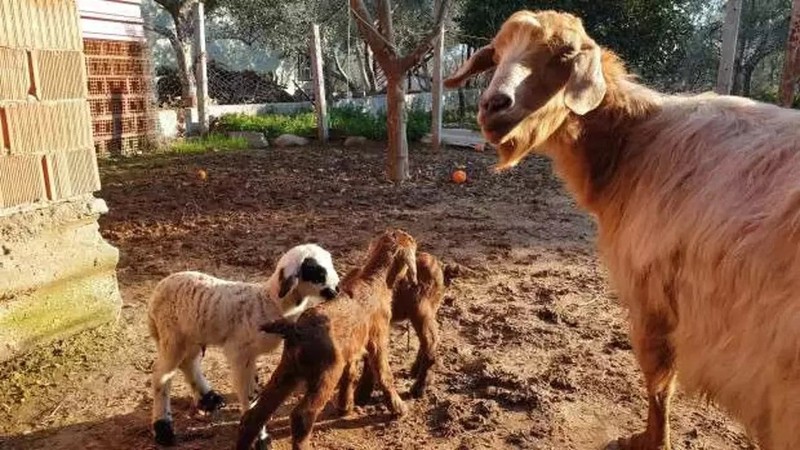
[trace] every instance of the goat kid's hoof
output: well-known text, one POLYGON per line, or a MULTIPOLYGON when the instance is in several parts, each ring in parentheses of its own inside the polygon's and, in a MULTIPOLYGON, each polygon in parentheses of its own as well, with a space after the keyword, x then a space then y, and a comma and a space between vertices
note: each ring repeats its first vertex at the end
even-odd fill
POLYGON ((262 439, 260 438, 255 441, 253 445, 253 449, 256 450, 271 450, 272 448, 272 442, 271 437, 267 437, 262 439))
POLYGON ((410 389, 410 393, 411 397, 416 398, 420 398, 424 396, 425 390, 425 386, 423 385, 424 384, 414 383, 410 389))
POLYGON ((646 433, 641 433, 625 438, 620 438, 608 444, 604 450, 670 450, 671 448, 669 444, 660 444, 653 445, 648 442, 646 433))
POLYGON ((223 397, 211 389, 210 391, 203 395, 200 399, 198 403, 198 409, 202 411, 207 413, 211 413, 216 411, 220 409, 225 405, 225 401, 223 397))
POLYGON ((394 418, 400 418, 406 415, 408 411, 408 408, 404 402, 398 398, 398 399, 392 402, 392 414, 394 418))
POLYGON ((176 442, 176 438, 171 420, 161 419, 153 423, 154 441, 161 446, 173 446, 176 442))

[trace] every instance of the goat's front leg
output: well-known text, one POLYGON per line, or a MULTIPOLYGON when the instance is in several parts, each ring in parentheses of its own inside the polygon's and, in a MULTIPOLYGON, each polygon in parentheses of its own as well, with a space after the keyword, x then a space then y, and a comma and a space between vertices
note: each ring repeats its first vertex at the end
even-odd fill
POLYGON ((365 356, 363 359, 363 363, 362 374, 358 382, 358 383, 355 395, 355 402, 359 405, 364 405, 370 402, 375 383, 373 370, 369 361, 369 357, 365 356))
POLYGON ((643 317, 638 320, 632 319, 632 323, 630 335, 633 349, 644 375, 648 392, 648 408, 647 427, 645 431, 628 438, 620 439, 608 447, 624 450, 670 450, 669 412, 671 396, 673 392, 676 372, 674 349, 668 335, 672 329, 666 317, 653 315, 643 317))
POLYGON ((385 396, 384 400, 387 406, 393 414, 399 417, 404 415, 407 411, 405 404, 398 394, 394 386, 394 379, 388 361, 388 333, 380 333, 382 334, 368 344, 368 357, 373 374, 381 388, 385 396))
POLYGON ((269 436, 264 425, 272 415, 292 393, 299 382, 298 375, 290 369, 291 364, 282 358, 279 364, 274 371, 269 381, 251 408, 245 411, 240 421, 236 450, 250 450, 252 444, 256 440, 256 447, 260 449, 269 447, 269 436))
POLYGON ((339 392, 337 404, 337 408, 342 416, 346 416, 353 412, 354 406, 354 395, 357 372, 358 367, 356 363, 350 363, 345 366, 339 384, 339 392))

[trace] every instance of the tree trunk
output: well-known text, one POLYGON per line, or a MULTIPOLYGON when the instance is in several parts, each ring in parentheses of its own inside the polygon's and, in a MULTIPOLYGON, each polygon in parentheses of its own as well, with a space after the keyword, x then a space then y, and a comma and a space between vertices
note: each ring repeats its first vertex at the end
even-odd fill
POLYGON ((387 74, 386 98, 387 104, 387 122, 388 144, 387 177, 391 180, 397 182, 405 180, 409 177, 409 168, 406 115, 405 98, 406 74, 387 74))
POLYGON ((734 76, 737 45, 737 39, 739 30, 742 2, 742 0, 728 0, 726 7, 725 19, 723 26, 723 32, 721 56, 715 92, 722 95, 727 95, 731 93, 734 76))
POLYGON ((179 76, 181 80, 182 92, 182 100, 185 107, 197 107, 197 88, 195 72, 195 66, 192 52, 194 35, 194 28, 191 13, 191 7, 172 16, 175 24, 176 40, 173 45, 176 55, 179 76))
POLYGON ((374 92, 370 79, 367 72, 367 68, 369 64, 367 60, 367 55, 361 51, 360 47, 356 46, 358 50, 357 58, 359 66, 359 74, 362 80, 363 85, 363 89, 365 93, 370 92, 374 92))
POLYGON ((368 86, 368 90, 370 93, 374 93, 378 91, 376 76, 374 68, 374 60, 373 56, 372 51, 368 43, 364 42, 364 59, 365 69, 368 79, 369 84, 368 86))
POLYGON ((781 106, 787 107, 791 107, 794 99, 796 86, 800 72, 800 0, 794 0, 793 4, 788 37, 787 41, 783 73, 780 86, 779 95, 779 102, 781 106))

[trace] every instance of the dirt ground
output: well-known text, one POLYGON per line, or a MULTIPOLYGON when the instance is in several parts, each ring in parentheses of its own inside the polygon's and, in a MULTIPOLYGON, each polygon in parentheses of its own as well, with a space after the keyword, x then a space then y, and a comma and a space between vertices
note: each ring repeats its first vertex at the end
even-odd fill
MULTIPOLYGON (((342 274, 363 258, 369 239, 387 227, 402 227, 417 237, 422 247, 460 269, 440 314, 442 366, 427 397, 409 402, 410 414, 392 422, 379 402, 346 419, 336 418, 330 405, 313 434, 316 449, 431 448, 449 449, 512 448, 581 450, 601 448, 609 439, 641 429, 647 411, 641 380, 626 334, 625 313, 615 303, 593 249, 594 226, 590 218, 576 209, 544 159, 532 157, 510 173, 492 174, 493 154, 451 148, 437 155, 423 148, 411 148, 413 180, 397 188, 382 180, 383 150, 380 146, 355 150, 335 146, 178 156, 152 156, 102 164, 103 192, 111 211, 101 219, 102 234, 120 250, 119 279, 124 305, 119 322, 75 337, 0 366, 0 449, 155 449, 149 430, 151 400, 149 374, 154 352, 145 324, 145 298, 158 280, 174 271, 194 269, 237 280, 263 280, 285 248, 306 241, 317 241, 331 251, 342 274), (449 182, 449 173, 459 165, 465 167, 471 179, 463 186, 449 182), (200 167, 209 173, 205 181, 195 174, 200 167)), ((179 377, 173 388, 173 404, 180 449, 230 449, 236 434, 237 413, 224 360, 212 349, 203 363, 210 381, 229 399, 229 406, 214 417, 201 417, 193 410, 186 384, 179 377)), ((676 449, 753 449, 741 430, 714 408, 678 394, 673 414, 673 444, 676 449)), ((400 326, 392 332, 392 364, 402 393, 412 384, 405 376, 418 342, 400 326)), ((270 424, 278 449, 289 448, 287 415, 293 399, 270 424)), ((261 378, 267 379, 278 355, 261 358, 261 378)))

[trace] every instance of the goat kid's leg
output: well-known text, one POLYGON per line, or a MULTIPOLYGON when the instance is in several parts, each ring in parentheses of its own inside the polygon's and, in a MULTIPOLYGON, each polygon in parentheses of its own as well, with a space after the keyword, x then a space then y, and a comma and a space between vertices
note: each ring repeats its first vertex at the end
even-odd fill
POLYGON ((368 345, 368 356, 373 375, 377 381, 383 392, 386 405, 395 416, 400 417, 406 414, 407 409, 405 404, 398 394, 394 386, 394 379, 388 361, 388 336, 383 336, 376 342, 370 342, 368 345))
POLYGON ((322 372, 320 378, 309 383, 308 390, 302 399, 292 412, 290 417, 292 438, 292 450, 306 450, 310 448, 310 439, 316 419, 331 397, 336 386, 343 374, 344 366, 336 366, 322 372))
POLYGON ((438 325, 434 315, 422 315, 411 320, 419 340, 419 347, 415 363, 412 367, 412 374, 415 378, 415 382, 411 389, 411 395, 416 398, 422 397, 426 388, 432 381, 433 375, 431 369, 436 365, 436 357, 438 342, 438 325))
POLYGON ((213 390, 207 380, 204 376, 201 369, 202 349, 198 346, 189 350, 180 365, 180 368, 186 380, 190 385, 194 395, 199 410, 206 412, 212 412, 220 408, 224 405, 224 401, 223 397, 213 390))
POLYGON ((172 346, 167 342, 162 341, 153 369, 152 377, 153 399, 152 424, 155 440, 159 445, 170 446, 175 444, 175 437, 170 402, 171 381, 183 357, 178 350, 181 346, 177 345, 172 346))
POLYGON ((337 404, 337 408, 342 416, 347 416, 353 412, 354 406, 354 394, 356 382, 357 370, 358 366, 354 363, 349 363, 345 367, 339 383, 339 388, 337 404))
POLYGON ((369 403, 374 388, 375 382, 373 371, 368 358, 366 355, 363 360, 362 374, 358 382, 355 397, 355 403, 359 405, 364 405, 369 403))
POLYGON ((255 392, 255 380, 256 366, 255 358, 246 353, 238 353, 229 358, 229 364, 232 375, 232 379, 234 387, 240 407, 242 413, 250 408, 250 404, 255 392))
POLYGON ((265 427, 266 423, 274 413, 285 401, 295 389, 299 381, 298 374, 290 369, 290 364, 283 358, 276 368, 267 384, 253 405, 244 412, 240 421, 236 450, 249 450, 256 440, 256 448, 265 449, 270 446, 270 438, 265 427))
POLYGON ((630 335, 634 352, 644 375, 648 392, 648 408, 647 427, 645 431, 628 438, 623 438, 612 444, 609 448, 618 448, 622 450, 670 450, 669 414, 671 397, 673 392, 676 373, 675 367, 674 350, 669 338, 671 329, 666 318, 653 316, 643 318, 640 323, 633 322, 630 335))

